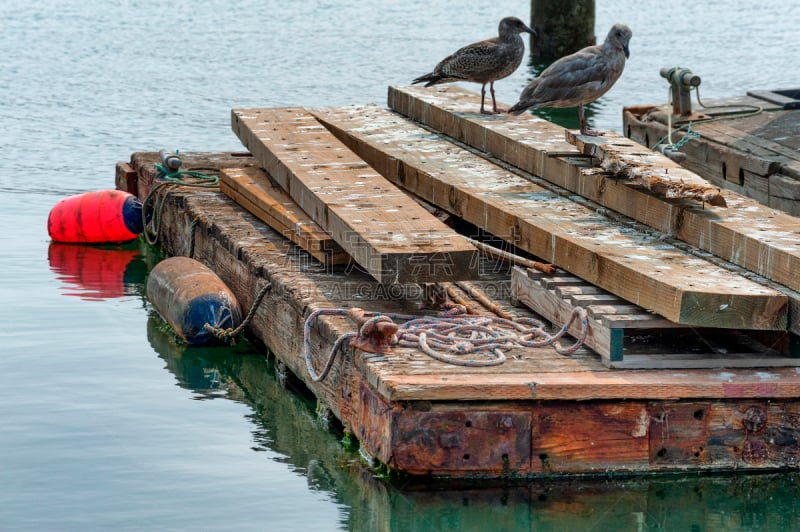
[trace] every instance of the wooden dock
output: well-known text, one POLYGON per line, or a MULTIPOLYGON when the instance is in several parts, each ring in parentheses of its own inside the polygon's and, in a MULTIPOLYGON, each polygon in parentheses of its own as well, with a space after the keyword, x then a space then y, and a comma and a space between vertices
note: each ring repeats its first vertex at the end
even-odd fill
MULTIPOLYGON (((690 175, 673 179, 676 169, 650 178, 659 167, 675 167, 621 136, 585 139, 534 117, 484 116, 474 112, 479 95, 456 88, 389 88, 389 107, 355 106, 337 109, 232 110, 232 127, 249 153, 183 153, 184 168, 219 168, 222 191, 177 185, 164 188, 159 243, 169 254, 190 255, 213 268, 236 294, 245 310, 268 282, 271 288, 255 313, 248 332, 268 346, 281 366, 296 375, 359 442, 364 455, 397 471, 413 475, 490 478, 795 468, 800 456, 800 373, 797 263, 800 251, 789 235, 796 234, 799 221, 690 175), (584 346, 565 356, 551 346, 504 346, 501 359, 491 352, 439 355, 400 345, 369 352, 346 340, 333 352, 337 339, 360 330, 344 313, 355 307, 370 312, 437 317, 447 302, 460 304, 495 324, 503 317, 542 319, 552 335, 575 314, 586 318, 584 346), (473 241, 490 235, 526 258, 555 264, 556 274, 509 266, 480 255, 473 241), (641 150, 642 158, 625 159, 625 172, 602 161, 641 150)), ((137 153, 117 167, 117 187, 147 197, 154 185, 158 153, 137 153)), ((581 334, 581 324, 574 320, 561 346, 562 352, 581 334)))
MULTIPOLYGON (((800 215, 800 109, 799 90, 794 90, 794 99, 772 91, 752 91, 746 96, 704 102, 709 108, 697 107, 690 115, 672 118, 673 143, 683 143, 680 152, 682 166, 699 173, 718 186, 756 200, 762 204, 796 216, 800 215), (692 138, 686 138, 690 123, 692 138)), ((651 146, 668 135, 668 113, 672 111, 670 106, 644 105, 623 109, 623 127, 626 136, 639 143, 651 146)))

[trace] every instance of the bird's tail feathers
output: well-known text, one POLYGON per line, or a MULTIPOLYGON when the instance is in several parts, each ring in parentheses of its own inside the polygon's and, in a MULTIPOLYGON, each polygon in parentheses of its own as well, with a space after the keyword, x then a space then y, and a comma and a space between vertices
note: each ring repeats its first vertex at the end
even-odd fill
POLYGON ((531 107, 535 106, 539 102, 528 100, 520 100, 520 101, 507 110, 509 114, 519 115, 531 107))
POLYGON ((426 82, 426 87, 428 87, 435 84, 441 80, 443 76, 440 76, 432 72, 416 78, 412 82, 412 84, 416 84, 426 82))

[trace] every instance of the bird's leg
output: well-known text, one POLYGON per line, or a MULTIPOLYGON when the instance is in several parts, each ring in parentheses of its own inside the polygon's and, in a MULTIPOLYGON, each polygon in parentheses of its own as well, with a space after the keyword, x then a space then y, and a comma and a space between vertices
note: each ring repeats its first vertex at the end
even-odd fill
POLYGON ((582 104, 579 107, 579 111, 580 131, 582 135, 593 136, 602 136, 603 132, 592 130, 587 128, 585 119, 584 108, 582 104))
POLYGON ((485 84, 486 86, 485 82, 482 86, 481 91, 481 102, 480 113, 483 114, 493 114, 490 112, 485 110, 484 106, 485 92, 485 84))
POLYGON ((502 109, 498 109, 495 98, 495 91, 493 86, 493 82, 494 81, 490 82, 490 91, 492 98, 493 107, 494 113, 503 113, 507 111, 508 110, 502 109))

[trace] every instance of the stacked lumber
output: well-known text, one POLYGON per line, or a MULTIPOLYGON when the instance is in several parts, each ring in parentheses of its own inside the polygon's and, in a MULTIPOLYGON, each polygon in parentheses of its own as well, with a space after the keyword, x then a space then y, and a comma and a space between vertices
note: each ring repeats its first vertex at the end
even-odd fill
POLYGON ((786 330, 787 297, 775 290, 761 285, 667 244, 653 236, 623 227, 594 210, 542 187, 438 135, 432 134, 412 122, 377 106, 352 106, 345 108, 314 111, 315 115, 366 161, 391 181, 433 205, 453 214, 510 243, 622 298, 682 325, 747 329, 786 330))
MULTIPOLYGON (((481 120, 465 111, 481 96, 455 87, 422 89, 415 87, 390 87, 389 104, 391 109, 479 150, 649 226, 665 234, 674 235, 685 242, 796 290, 800 290, 800 278, 792 273, 800 269, 800 249, 796 244, 797 218, 779 213, 752 200, 726 191, 722 193, 728 205, 726 209, 709 207, 690 202, 671 201, 651 194, 624 181, 610 179, 596 167, 589 168, 566 157, 552 157, 573 152, 576 156, 585 155, 566 140, 565 130, 549 122, 529 116, 505 117, 501 120, 481 120), (761 261, 758 270, 752 266, 753 255, 780 254, 776 260, 761 261)), ((648 160, 665 167, 674 167, 674 162, 660 154, 647 153, 648 160)), ((592 140, 581 136, 581 142, 590 147, 592 140)), ((628 139, 617 136, 623 144, 630 143, 628 139)))
POLYGON ((260 168, 250 167, 248 168, 221 168, 220 173, 220 188, 222 192, 282 235, 301 247, 313 257, 324 265, 349 264, 350 256, 315 222, 260 168))
POLYGON ((476 250, 466 239, 445 225, 413 200, 378 174, 334 137, 308 113, 301 109, 254 109, 232 111, 232 128, 261 165, 306 214, 325 231, 363 268, 379 282, 387 284, 424 283, 474 278, 477 270, 476 250))
MULTIPOLYGON (((763 331, 769 347, 788 333, 800 334, 800 280, 789 272, 800 271, 800 254, 788 228, 797 220, 770 216, 738 195, 720 191, 666 158, 614 134, 596 138, 577 136, 537 117, 478 116, 471 111, 479 95, 456 88, 389 87, 389 105, 395 112, 376 106, 352 106, 334 109, 249 109, 232 111, 232 128, 262 168, 225 170, 221 177, 224 192, 328 265, 352 259, 380 283, 421 283, 481 279, 475 247, 429 212, 437 208, 561 269, 557 277, 513 273, 514 297, 559 326, 577 305, 589 309, 590 331, 587 343, 609 367, 651 367, 625 348, 634 330, 718 329, 763 331), (621 213, 609 217, 607 207, 621 213)), ((764 352, 731 353, 712 362, 693 356, 672 357, 680 363, 660 362, 661 367, 709 367, 721 363, 745 367, 757 357, 765 364, 764 352)), ((784 364, 784 348, 767 365, 784 364)))
MULTIPOLYGON (((706 252, 723 260, 726 266, 735 265, 777 284, 760 282, 788 296, 791 309, 789 328, 794 334, 800 334, 800 272, 799 220, 730 191, 722 191, 727 207, 705 206, 694 201, 669 199, 652 193, 626 180, 612 178, 598 165, 586 165, 584 153, 568 142, 564 128, 533 116, 481 118, 470 111, 481 95, 453 86, 447 87, 389 87, 389 108, 403 115, 486 154, 501 160, 555 185, 652 228, 663 237, 674 238, 701 252, 706 252)), ((673 162, 664 156, 647 154, 665 167, 674 166, 673 162)), ((630 140, 617 136, 627 144, 630 140)))
MULTIPOLYGON (((737 330, 687 327, 677 324, 645 310, 576 277, 568 274, 548 275, 534 270, 515 267, 512 273, 512 297, 552 323, 566 323, 577 306, 586 309, 589 327, 585 345, 596 352, 605 366, 617 369, 668 368, 770 367, 800 365, 800 358, 788 358, 783 353, 783 345, 787 338, 787 332, 774 332, 758 337, 737 330)), ((573 322, 568 333, 576 337, 581 333, 579 324, 573 322)))

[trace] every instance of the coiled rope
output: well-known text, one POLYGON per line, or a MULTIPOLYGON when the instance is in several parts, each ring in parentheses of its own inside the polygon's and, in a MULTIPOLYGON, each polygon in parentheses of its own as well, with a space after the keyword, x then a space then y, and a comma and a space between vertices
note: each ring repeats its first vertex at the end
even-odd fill
POLYGON ((393 344, 401 347, 418 348, 430 357, 448 364, 473 367, 485 367, 503 364, 506 359, 505 352, 519 346, 530 348, 552 346, 560 355, 569 356, 582 346, 588 332, 588 317, 584 308, 576 307, 567 323, 554 335, 547 333, 542 322, 533 318, 517 317, 512 319, 490 316, 452 315, 465 312, 462 308, 436 316, 424 317, 387 313, 365 313, 369 318, 357 332, 348 332, 338 337, 328 355, 323 369, 319 372, 315 369, 311 354, 311 328, 320 316, 346 316, 351 309, 321 309, 311 313, 304 323, 304 357, 309 375, 316 383, 326 378, 344 342, 357 337, 366 329, 378 321, 402 321, 393 344), (577 341, 567 348, 562 347, 559 341, 577 318, 581 324, 581 333, 577 341), (483 354, 483 359, 468 355, 483 354))
MULTIPOLYGON (((219 178, 215 175, 207 174, 196 169, 178 170, 172 170, 158 163, 153 163, 158 173, 154 181, 154 185, 142 203, 142 219, 144 229, 142 233, 146 242, 151 245, 155 246, 159 238, 161 223, 161 214, 168 195, 167 189, 182 186, 206 188, 213 188, 218 187, 219 178), (166 192, 161 193, 162 189, 166 192)), ((194 238, 192 230, 192 248, 194 238)), ((189 257, 193 255, 190 250, 189 257)))

